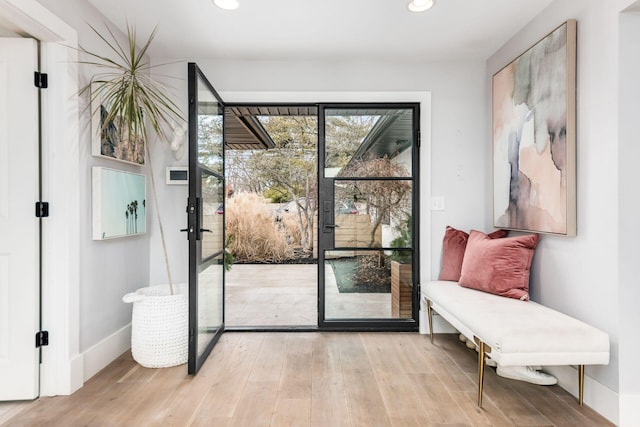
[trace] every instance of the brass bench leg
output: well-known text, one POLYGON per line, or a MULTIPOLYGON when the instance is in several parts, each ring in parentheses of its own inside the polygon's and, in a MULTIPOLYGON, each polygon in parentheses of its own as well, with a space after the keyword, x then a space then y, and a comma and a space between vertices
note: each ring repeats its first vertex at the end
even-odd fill
POLYGON ((433 345, 433 321, 432 314, 431 301, 427 299, 426 302, 427 310, 428 322, 429 326, 430 340, 433 345))
POLYGON ((484 372, 485 347, 485 345, 483 341, 478 340, 478 345, 479 349, 478 354, 478 406, 482 409, 483 386, 484 372))
POLYGON ((578 401, 580 406, 583 406, 584 390, 584 375, 585 365, 579 365, 578 369, 579 381, 579 397, 578 401))

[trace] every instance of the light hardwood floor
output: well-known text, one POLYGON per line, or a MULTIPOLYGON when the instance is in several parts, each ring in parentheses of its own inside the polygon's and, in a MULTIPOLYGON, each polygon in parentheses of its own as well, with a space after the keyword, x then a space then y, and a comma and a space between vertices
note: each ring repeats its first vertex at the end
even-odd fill
POLYGON ((197 376, 186 376, 186 366, 164 369, 145 369, 136 364, 128 353, 121 356, 70 397, 40 398, 2 425, 15 426, 293 426, 339 427, 344 426, 606 426, 612 425, 589 408, 579 406, 574 398, 558 386, 545 387, 499 378, 491 368, 485 375, 484 409, 476 407, 476 352, 468 349, 453 335, 437 335, 433 346, 427 337, 413 333, 225 333, 197 376))

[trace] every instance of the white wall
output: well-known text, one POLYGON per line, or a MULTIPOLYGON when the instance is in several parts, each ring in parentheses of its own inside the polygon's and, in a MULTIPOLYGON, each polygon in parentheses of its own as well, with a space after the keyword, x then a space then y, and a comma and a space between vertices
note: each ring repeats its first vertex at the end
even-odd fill
MULTIPOLYGON (((423 271, 431 271, 432 277, 439 273, 441 243, 447 223, 462 228, 482 228, 486 222, 484 172, 486 151, 482 137, 486 132, 487 113, 484 108, 484 65, 480 62, 427 63, 419 64, 348 62, 324 62, 233 61, 200 59, 195 60, 219 93, 239 91, 274 92, 347 91, 431 91, 432 108, 431 159, 423 159, 421 170, 423 185, 431 185, 432 194, 445 197, 446 210, 434 213, 428 234, 432 240, 422 242, 423 271)), ((166 229, 184 228, 187 188, 166 188, 165 194, 160 197, 168 210, 166 229)), ((157 73, 180 78, 167 81, 178 95, 178 104, 186 110, 186 62, 162 67, 157 73)), ((182 248, 186 248, 186 241, 183 235, 172 232, 171 245, 175 249, 173 269, 178 280, 187 280, 186 255, 182 248)), ((155 266, 159 265, 161 253, 151 254, 151 282, 162 281, 161 272, 155 266)), ((186 164, 186 158, 179 163, 166 156, 167 164, 186 164)), ((168 63, 174 59, 153 58, 156 63, 168 63)), ((423 200, 423 217, 427 214, 428 201, 423 200)), ((156 235, 152 232, 152 247, 156 247, 156 235)))
POLYGON ((0 24, 0 37, 19 37, 21 36, 17 33, 5 27, 0 24))
MULTIPOLYGON (((486 108, 490 109, 491 78, 493 74, 567 19, 576 19, 578 36, 577 95, 577 237, 570 238, 544 235, 541 240, 535 255, 530 284, 533 299, 591 324, 609 333, 611 341, 611 357, 609 366, 587 368, 585 373, 603 386, 602 390, 622 391, 629 386, 636 394, 640 383, 637 374, 627 359, 632 354, 624 349, 630 343, 637 357, 638 344, 631 327, 639 323, 637 312, 627 298, 634 293, 631 276, 633 266, 637 261, 637 250, 622 255, 634 242, 629 238, 621 238, 635 219, 627 210, 639 206, 634 183, 638 182, 638 169, 631 155, 638 153, 637 144, 618 143, 618 13, 631 1, 591 0, 556 0, 487 61, 486 90, 486 108), (632 385, 624 378, 632 373, 632 385)), ((636 101, 634 127, 627 127, 627 137, 637 130, 637 91, 636 98, 627 97, 623 107, 630 111, 636 101)), ((613 420, 617 420, 618 408, 597 407, 603 402, 586 402, 613 420)), ((491 179, 491 161, 485 164, 487 179, 491 179)), ((491 203, 486 206, 487 218, 491 218, 491 203)), ((630 80, 632 75, 630 71, 623 74, 630 80)), ((487 156, 492 148, 486 144, 487 156)), ((628 88, 620 88, 621 94, 628 88)), ((637 61, 637 43, 635 57, 637 61)))
POLYGON ((637 306, 640 299, 637 264, 640 259, 640 229, 637 223, 640 210, 640 194, 637 187, 640 182, 640 169, 637 164, 640 157, 640 145, 638 141, 640 126, 638 103, 640 99, 640 2, 636 2, 634 11, 620 14, 620 33, 619 42, 620 48, 619 91, 619 167, 618 172, 619 222, 618 226, 619 242, 619 332, 620 336, 619 351, 619 362, 620 368, 619 389, 621 397, 620 410, 620 420, 623 425, 640 424, 640 371, 637 367, 640 350, 640 340, 636 339, 640 316, 637 306))
MULTIPOLYGON (((186 209, 188 194, 188 185, 165 185, 166 166, 188 166, 188 139, 185 131, 183 142, 184 146, 177 159, 164 141, 156 141, 152 147, 152 164, 158 192, 158 205, 160 210, 167 249, 172 280, 175 283, 188 283, 188 245, 187 234, 178 230, 187 228, 187 218, 186 209)), ((158 60, 152 58, 155 67, 152 71, 156 80, 164 83, 173 100, 181 110, 185 121, 181 124, 186 126, 188 117, 187 86, 187 62, 172 60, 158 60), (159 66, 157 64, 169 64, 159 66)), ((159 227, 155 226, 149 229, 150 243, 150 264, 149 280, 152 285, 168 283, 168 279, 159 227)), ((152 221, 157 224, 154 204, 152 221)))
MULTIPOLYGON (((69 153, 80 156, 80 222, 78 226, 80 230, 80 352, 83 353, 119 331, 125 330, 131 319, 131 305, 123 303, 121 299, 124 294, 140 287, 148 285, 149 265, 149 235, 94 242, 91 237, 92 214, 91 209, 91 166, 102 166, 141 173, 145 173, 146 169, 122 163, 98 158, 91 155, 91 141, 89 112, 86 108, 88 95, 80 98, 80 142, 79 153, 69 153)), ((87 49, 109 54, 107 50, 88 26, 90 24, 97 28, 104 28, 105 18, 94 9, 88 2, 80 0, 69 0, 62 2, 55 0, 40 0, 40 3, 78 31, 78 42, 87 49)), ((86 85, 95 70, 91 70, 88 66, 82 64, 78 66, 80 87, 86 85)), ((120 33, 122 43, 127 39, 120 33)), ((148 228, 154 228, 152 221, 148 228)), ((153 210, 149 209, 151 215, 153 210)))

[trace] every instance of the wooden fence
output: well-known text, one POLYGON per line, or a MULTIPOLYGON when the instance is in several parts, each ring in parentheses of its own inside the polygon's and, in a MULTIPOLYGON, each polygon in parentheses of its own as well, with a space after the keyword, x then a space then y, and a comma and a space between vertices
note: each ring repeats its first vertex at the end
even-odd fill
MULTIPOLYGON (((373 230, 370 215, 366 214, 337 214, 335 217, 335 247, 358 247, 367 248, 372 247, 371 243, 371 235, 373 230)), ((365 251, 344 251, 329 251, 326 258, 337 257, 348 257, 369 253, 365 251)), ((322 232, 322 230, 318 231, 318 221, 317 214, 314 218, 314 232, 313 247, 313 254, 316 259, 318 255, 317 246, 317 232, 322 232)), ((374 243, 373 247, 381 247, 381 232, 382 227, 378 227, 374 236, 374 243)))

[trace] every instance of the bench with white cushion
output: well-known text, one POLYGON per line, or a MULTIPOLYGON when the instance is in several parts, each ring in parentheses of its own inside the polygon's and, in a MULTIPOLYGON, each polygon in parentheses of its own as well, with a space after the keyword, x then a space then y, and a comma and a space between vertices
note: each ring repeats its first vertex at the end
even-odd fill
POLYGON ((607 365, 609 360, 609 338, 607 334, 594 327, 554 310, 531 301, 524 301, 500 296, 460 286, 456 282, 446 281, 433 281, 422 284, 421 291, 423 300, 426 305, 431 338, 433 342, 433 331, 432 310, 434 310, 461 333, 475 341, 479 348, 478 363, 478 405, 482 407, 482 397, 485 356, 489 357, 502 366, 561 365, 578 365, 579 383, 579 404, 583 405, 584 379, 584 365, 607 365))

